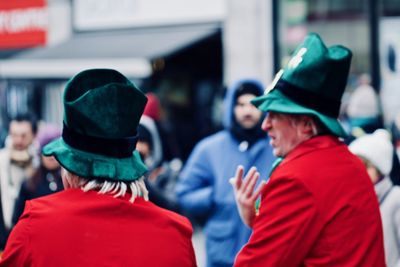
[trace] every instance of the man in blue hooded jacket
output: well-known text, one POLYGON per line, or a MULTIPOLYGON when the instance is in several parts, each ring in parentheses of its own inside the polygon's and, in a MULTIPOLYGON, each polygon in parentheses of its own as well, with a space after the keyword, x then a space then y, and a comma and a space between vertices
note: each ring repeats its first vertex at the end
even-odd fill
POLYGON ((267 136, 260 126, 264 117, 263 113, 255 108, 250 102, 254 98, 263 94, 263 87, 257 80, 241 80, 228 89, 225 100, 224 129, 219 132, 204 139, 197 144, 191 154, 179 178, 176 189, 179 203, 183 211, 195 216, 206 216, 207 220, 204 229, 206 240, 207 266, 211 267, 222 266, 232 266, 235 256, 244 244, 248 241, 251 231, 241 220, 236 207, 234 195, 228 180, 234 175, 237 165, 241 165, 247 170, 256 165, 261 177, 267 178, 272 163, 275 159, 267 136))

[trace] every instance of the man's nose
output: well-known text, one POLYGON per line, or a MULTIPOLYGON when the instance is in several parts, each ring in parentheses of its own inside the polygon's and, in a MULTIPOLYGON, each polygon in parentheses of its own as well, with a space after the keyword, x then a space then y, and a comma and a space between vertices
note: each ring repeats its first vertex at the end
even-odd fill
POLYGON ((269 131, 271 128, 271 122, 269 116, 269 114, 267 114, 264 119, 262 123, 261 128, 265 131, 269 131))

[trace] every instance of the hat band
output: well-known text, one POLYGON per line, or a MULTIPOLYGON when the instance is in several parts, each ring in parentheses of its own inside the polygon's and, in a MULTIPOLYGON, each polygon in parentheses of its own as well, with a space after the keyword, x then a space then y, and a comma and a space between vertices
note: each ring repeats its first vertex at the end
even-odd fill
POLYGON ((280 79, 276 84, 275 88, 279 90, 286 96, 293 101, 301 105, 312 109, 330 117, 338 118, 339 113, 341 102, 334 99, 328 98, 304 89, 300 87, 291 84, 284 80, 280 79))
POLYGON ((138 139, 138 135, 132 137, 113 139, 109 139, 83 135, 74 131, 67 127, 64 122, 62 137, 65 143, 74 148, 80 150, 91 153, 98 154, 105 156, 113 157, 118 158, 124 158, 131 157, 134 150, 135 150, 137 141, 138 139))

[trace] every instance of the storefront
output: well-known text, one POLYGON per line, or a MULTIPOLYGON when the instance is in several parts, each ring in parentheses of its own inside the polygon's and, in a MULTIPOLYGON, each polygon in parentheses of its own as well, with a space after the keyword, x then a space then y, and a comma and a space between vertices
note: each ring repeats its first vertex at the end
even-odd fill
MULTIPOLYGON (((69 78, 83 69, 94 68, 114 68, 120 71, 147 92, 151 91, 160 96, 165 118, 170 124, 171 128, 178 136, 183 157, 187 156, 196 141, 214 131, 216 126, 213 116, 214 97, 222 91, 222 24, 225 10, 222 1, 193 1, 192 5, 183 7, 181 0, 169 1, 167 5, 161 1, 149 0, 121 1, 117 6, 113 0, 85 1, 61 1, 69 4, 70 14, 72 19, 69 24, 71 34, 69 38, 60 42, 40 44, 35 48, 22 50, 10 57, 0 60, 0 94, 3 94, 1 112, 5 126, 8 118, 19 112, 35 112, 43 121, 60 125, 63 116, 61 100, 63 87, 69 78)), ((57 17, 58 9, 50 6, 49 17, 57 17)))
MULTIPOLYGON (((182 141, 186 155, 195 141, 215 130, 221 112, 218 108, 223 86, 228 85, 238 78, 253 77, 267 83, 286 60, 296 46, 308 32, 318 32, 329 45, 340 43, 350 47, 354 53, 348 87, 348 93, 355 88, 357 77, 363 73, 371 74, 373 87, 380 93, 386 122, 389 123, 400 109, 400 102, 394 101, 400 97, 399 82, 399 65, 400 38, 399 34, 400 2, 396 0, 253 0, 244 2, 240 0, 189 0, 173 0, 169 1, 151 0, 121 0, 117 6, 113 0, 59 0, 48 2, 48 24, 45 47, 26 50, 17 54, 8 50, 0 52, 0 93, 2 104, 1 117, 4 121, 9 116, 25 109, 37 112, 44 121, 59 123, 62 116, 61 93, 66 80, 81 69, 96 67, 110 67, 119 69, 145 90, 155 92, 162 98, 166 116, 174 125, 178 133, 186 132, 192 140, 182 141)), ((27 2, 36 2, 39 0, 23 0, 27 2)))

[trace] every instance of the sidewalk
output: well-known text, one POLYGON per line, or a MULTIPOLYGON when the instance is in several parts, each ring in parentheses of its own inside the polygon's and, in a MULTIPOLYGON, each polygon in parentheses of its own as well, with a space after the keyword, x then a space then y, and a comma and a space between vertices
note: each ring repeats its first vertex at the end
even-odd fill
POLYGON ((205 267, 206 265, 206 261, 205 242, 205 238, 202 232, 202 228, 198 227, 195 227, 192 239, 193 244, 195 252, 197 263, 198 267, 205 267))

